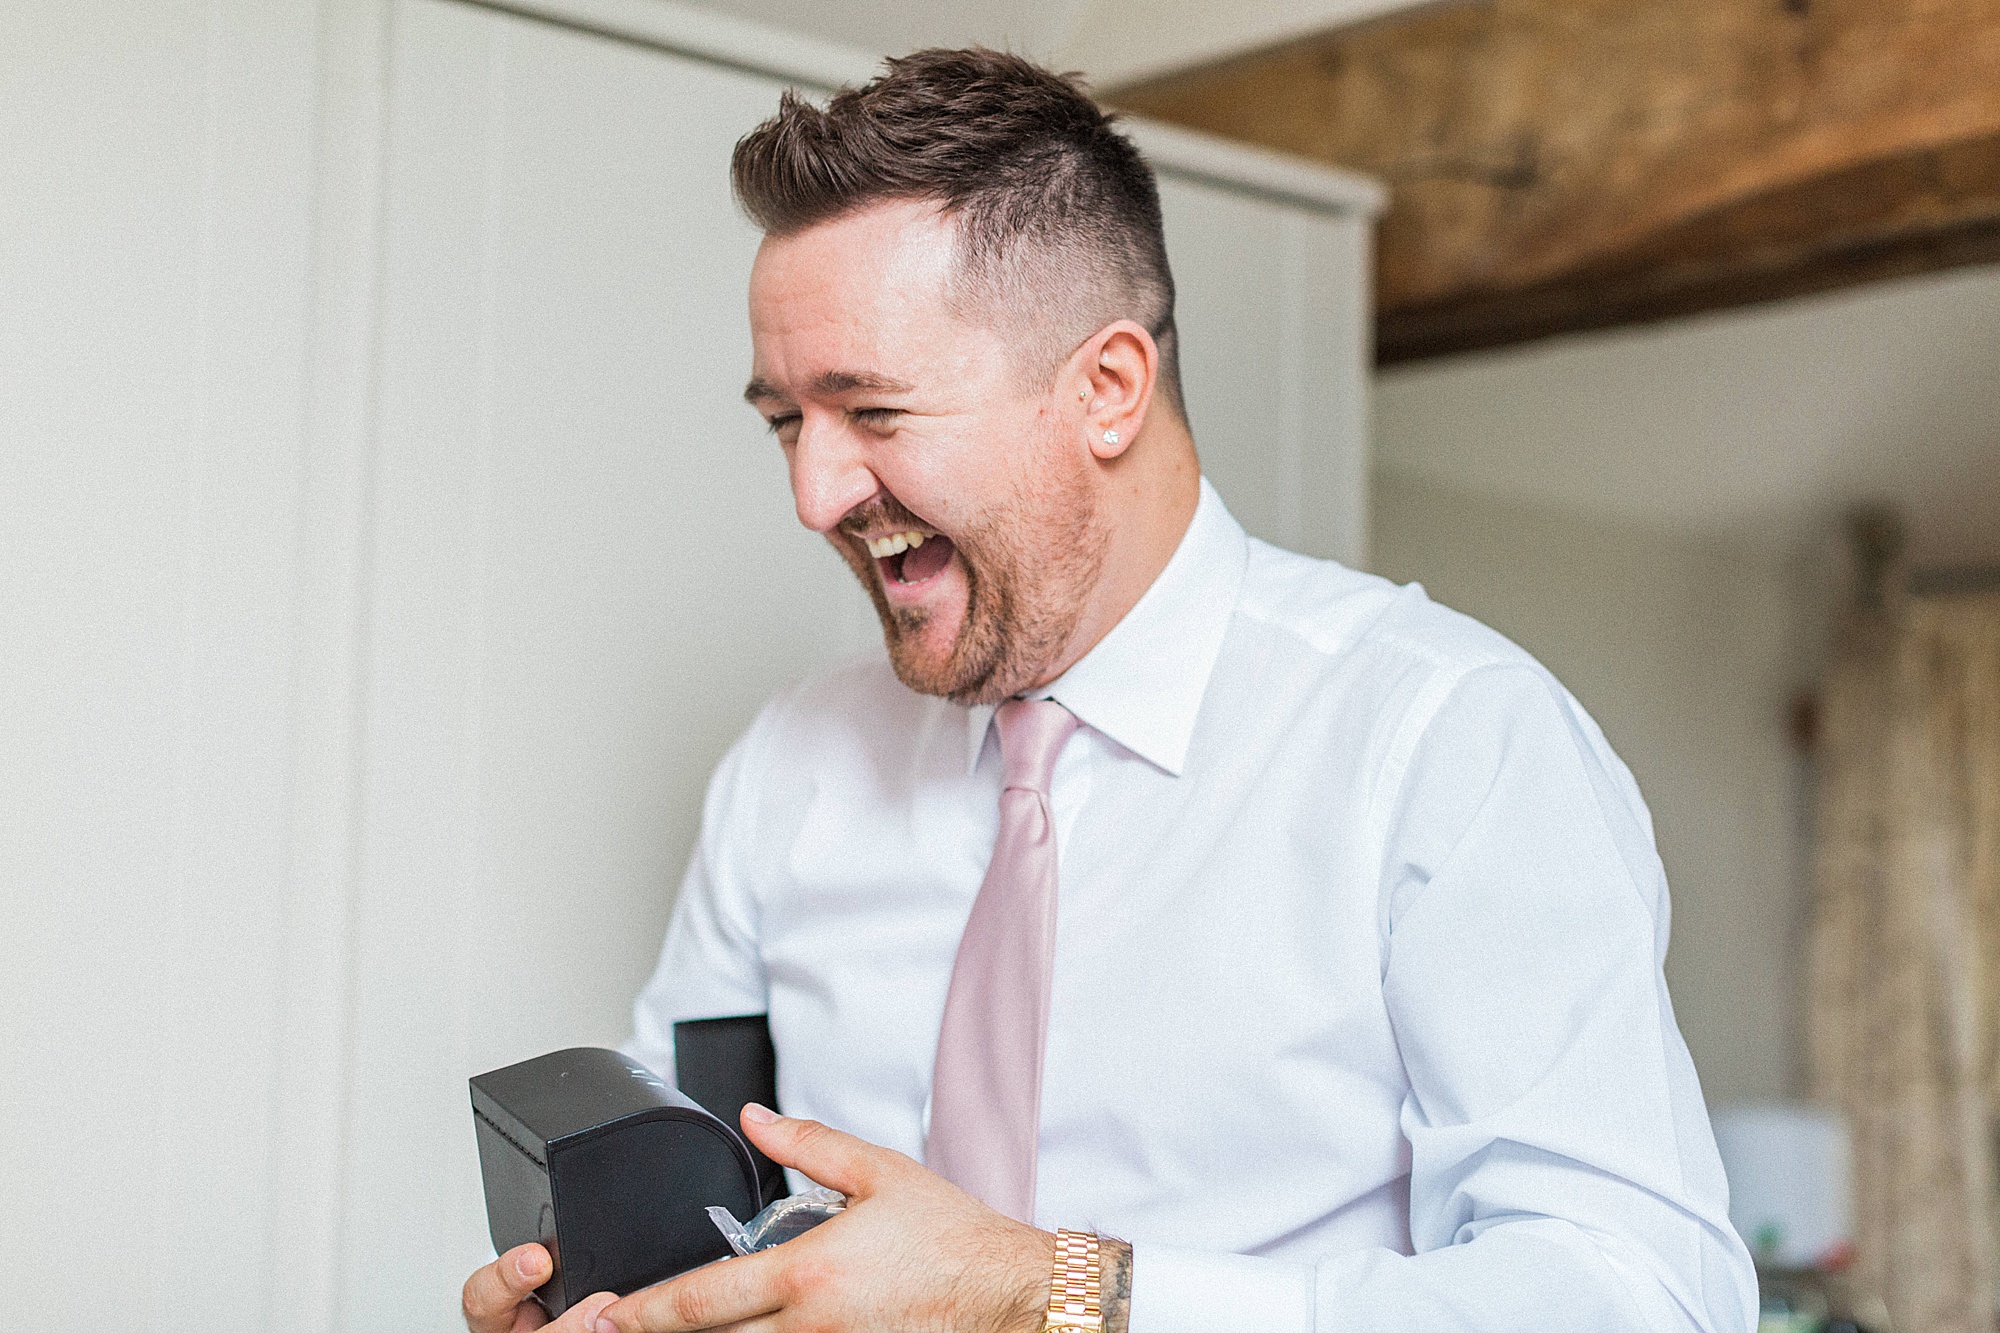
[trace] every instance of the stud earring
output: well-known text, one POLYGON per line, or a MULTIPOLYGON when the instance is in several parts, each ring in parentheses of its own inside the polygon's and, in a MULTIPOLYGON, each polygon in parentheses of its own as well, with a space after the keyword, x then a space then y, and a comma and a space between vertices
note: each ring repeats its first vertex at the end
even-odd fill
POLYGON ((1104 444, 1115 446, 1119 441, 1119 436, 1117 431, 1113 429, 1106 429, 1103 433, 1102 439, 1104 444))
POLYGON ((1079 391, 1079 401, 1083 401, 1087 400, 1088 394, 1088 389, 1083 389, 1079 391))

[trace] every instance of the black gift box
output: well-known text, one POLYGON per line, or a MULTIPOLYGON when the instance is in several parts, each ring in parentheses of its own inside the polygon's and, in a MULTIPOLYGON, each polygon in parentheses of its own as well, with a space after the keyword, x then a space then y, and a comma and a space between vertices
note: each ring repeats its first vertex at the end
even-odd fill
POLYGON ((530 1241, 545 1245, 554 1260, 554 1274, 534 1295, 552 1319, 594 1291, 629 1293, 731 1253, 705 1208, 716 1204, 747 1220, 763 1207, 756 1164, 737 1132, 640 1065, 614 1050, 587 1047, 559 1051, 475 1077, 470 1085, 491 1237, 498 1253, 530 1241))
MULTIPOLYGON (((743 1107, 752 1101, 778 1111, 775 1050, 767 1014, 676 1021, 674 1028, 676 1079, 679 1089, 732 1127, 740 1126, 743 1107)), ((789 1193, 784 1171, 752 1145, 750 1154, 757 1167, 761 1192, 766 1206, 789 1193)))

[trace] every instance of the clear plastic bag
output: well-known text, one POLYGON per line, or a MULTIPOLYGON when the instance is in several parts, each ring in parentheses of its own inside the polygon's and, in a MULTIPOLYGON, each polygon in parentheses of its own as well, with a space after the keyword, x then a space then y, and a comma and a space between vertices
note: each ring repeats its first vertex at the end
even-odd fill
POLYGON ((747 1223, 740 1222, 723 1206, 710 1206, 706 1210, 737 1256, 745 1256, 781 1243, 802 1234, 844 1210, 846 1203, 844 1196, 832 1190, 817 1186, 772 1203, 747 1223))

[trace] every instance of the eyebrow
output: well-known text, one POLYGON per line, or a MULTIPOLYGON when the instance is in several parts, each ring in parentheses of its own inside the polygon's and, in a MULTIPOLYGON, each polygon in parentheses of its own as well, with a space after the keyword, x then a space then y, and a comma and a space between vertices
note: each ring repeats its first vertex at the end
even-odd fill
MULTIPOLYGON (((812 388, 818 395, 831 396, 858 391, 889 393, 912 392, 915 386, 893 377, 865 371, 826 371, 812 380, 812 388)), ((752 379, 744 391, 745 400, 752 403, 774 400, 784 401, 787 397, 773 385, 761 379, 752 379)))

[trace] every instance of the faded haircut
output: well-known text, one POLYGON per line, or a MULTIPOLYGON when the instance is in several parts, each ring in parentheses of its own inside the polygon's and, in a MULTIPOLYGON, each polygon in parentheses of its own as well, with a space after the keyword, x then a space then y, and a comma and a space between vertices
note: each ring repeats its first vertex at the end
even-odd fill
POLYGON ((1174 286, 1165 250, 1157 183, 1149 164, 1086 92, 1080 75, 1055 73, 1016 55, 976 48, 925 50, 887 61, 888 71, 862 87, 842 90, 822 109, 787 90, 775 115, 737 142, 732 161, 732 186, 745 213, 769 235, 784 237, 871 205, 892 201, 932 201, 955 223, 958 249, 951 303, 963 319, 1016 332, 1022 367, 1045 382, 1082 340, 1116 319, 1131 319, 1149 331, 1160 349, 1159 387, 1174 412, 1183 415, 1174 316, 1174 286))

